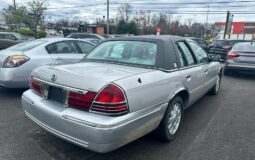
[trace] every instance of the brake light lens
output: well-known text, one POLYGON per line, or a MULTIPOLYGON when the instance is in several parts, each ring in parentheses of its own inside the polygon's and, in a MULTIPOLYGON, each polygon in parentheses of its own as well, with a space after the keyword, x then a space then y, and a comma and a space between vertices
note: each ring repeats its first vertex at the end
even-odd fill
POLYGON ((18 67, 22 65, 28 61, 29 61, 29 58, 25 56, 21 55, 13 55, 15 56, 11 56, 7 57, 3 64, 3 68, 13 68, 18 67))
POLYGON ((32 76, 30 79, 30 88, 35 91, 39 94, 41 94, 41 84, 37 81, 35 79, 34 80, 32 76))
POLYGON ((89 109, 91 106, 94 99, 96 95, 96 93, 92 92, 88 92, 84 94, 82 93, 73 92, 69 92, 68 99, 68 106, 73 106, 78 107, 84 109, 89 109))
POLYGON ((126 99, 124 91, 119 87, 118 86, 113 84, 109 84, 99 92, 95 100, 92 105, 90 110, 95 112, 104 114, 109 115, 120 115, 124 114, 128 112, 128 108, 126 99))
POLYGON ((235 58, 240 56, 240 55, 234 52, 229 52, 227 56, 228 60, 230 58, 235 58))

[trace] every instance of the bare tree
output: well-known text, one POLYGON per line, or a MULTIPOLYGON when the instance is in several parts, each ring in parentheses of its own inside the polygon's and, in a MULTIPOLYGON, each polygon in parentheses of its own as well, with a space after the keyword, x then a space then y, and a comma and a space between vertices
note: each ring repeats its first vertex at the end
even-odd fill
POLYGON ((123 18, 127 23, 129 19, 129 15, 130 13, 132 8, 133 8, 130 4, 126 3, 124 4, 123 4, 119 7, 118 11, 119 9, 119 13, 122 20, 123 18))

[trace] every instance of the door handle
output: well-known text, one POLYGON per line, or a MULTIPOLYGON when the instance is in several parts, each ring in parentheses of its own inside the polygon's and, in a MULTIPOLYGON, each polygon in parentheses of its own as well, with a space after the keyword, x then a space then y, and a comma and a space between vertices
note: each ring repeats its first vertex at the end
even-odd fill
POLYGON ((65 60, 63 58, 59 57, 57 57, 56 60, 65 60))
POLYGON ((191 75, 187 75, 185 76, 186 78, 187 79, 191 78, 191 75))

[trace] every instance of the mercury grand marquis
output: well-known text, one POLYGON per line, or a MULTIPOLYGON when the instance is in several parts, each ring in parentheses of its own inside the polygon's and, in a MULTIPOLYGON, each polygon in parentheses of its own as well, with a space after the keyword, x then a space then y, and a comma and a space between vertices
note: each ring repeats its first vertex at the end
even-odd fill
POLYGON ((208 56, 204 50, 194 41, 180 37, 172 36, 138 36, 113 39, 102 42, 78 63, 63 65, 51 65, 39 67, 32 72, 30 79, 30 89, 23 94, 22 98, 22 102, 25 113, 30 119, 51 133, 70 142, 99 153, 105 153, 118 148, 145 135, 150 132, 154 131, 161 140, 170 141, 174 139, 178 132, 182 123, 184 110, 190 106, 200 98, 209 92, 215 95, 219 92, 222 74, 222 69, 217 57, 208 56))

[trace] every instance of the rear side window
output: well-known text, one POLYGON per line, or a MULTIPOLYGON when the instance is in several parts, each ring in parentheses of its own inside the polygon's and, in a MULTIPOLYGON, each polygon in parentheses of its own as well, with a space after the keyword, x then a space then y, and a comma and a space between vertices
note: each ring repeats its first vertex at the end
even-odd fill
POLYGON ((47 47, 46 45, 46 50, 47 50, 49 54, 67 54, 78 53, 78 51, 74 42, 75 41, 60 41, 62 42, 58 42, 48 45, 47 47))
POLYGON ((208 57, 204 50, 197 44, 193 42, 189 42, 190 46, 192 49, 199 63, 208 63, 209 61, 208 57))
POLYGON ((0 34, 0 39, 5 39, 5 34, 0 34))
POLYGON ((183 56, 184 62, 184 66, 188 66, 193 65, 195 64, 195 60, 190 50, 185 42, 177 42, 178 49, 181 55, 182 58, 183 56))

